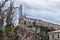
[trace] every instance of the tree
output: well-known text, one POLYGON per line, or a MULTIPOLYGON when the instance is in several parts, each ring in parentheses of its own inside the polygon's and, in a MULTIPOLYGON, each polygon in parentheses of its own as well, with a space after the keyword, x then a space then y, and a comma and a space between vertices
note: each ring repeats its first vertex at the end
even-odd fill
POLYGON ((18 26, 17 26, 14 28, 15 38, 14 40, 18 40, 18 33, 17 32, 20 27, 18 26))
POLYGON ((5 29, 4 33, 5 31, 5 40, 14 40, 15 36, 14 27, 13 21, 12 23, 13 17, 13 13, 14 15, 13 8, 14 8, 13 3, 14 2, 10 1, 10 7, 9 7, 7 12, 6 15, 7 13, 6 21, 7 25, 6 25, 5 29))
POLYGON ((36 35, 35 36, 35 40, 37 40, 37 29, 36 20, 32 23, 33 27, 35 27, 35 31, 36 35))
POLYGON ((2 0, 2 2, 0 4, 0 40, 3 40, 4 36, 3 37, 4 33, 3 30, 4 18, 4 14, 7 10, 8 9, 3 10, 3 7, 6 7, 4 6, 5 4, 8 0, 2 0))
POLYGON ((48 37, 46 33, 42 32, 40 33, 39 34, 40 38, 41 36, 41 40, 48 40, 48 37))
POLYGON ((15 27, 12 20, 13 20, 14 14, 14 10, 13 12, 14 8, 12 0, 10 3, 10 7, 8 8, 6 20, 7 26, 6 24, 5 31, 5 40, 18 40, 18 33, 17 33, 19 26, 17 26, 15 27))
POLYGON ((5 7, 5 3, 9 0, 4 0, 4 2, 3 0, 1 4, 0 2, 0 40, 18 40, 18 35, 17 31, 19 27, 20 26, 17 26, 15 27, 12 20, 13 20, 14 14, 14 10, 13 12, 14 8, 12 0, 10 2, 10 7, 7 9, 3 10, 3 7, 5 7), (3 25, 5 21, 4 22, 4 17, 6 19, 6 26, 4 26, 5 28, 3 31, 3 25), (6 11, 6 15, 5 14, 6 11), (5 16, 4 16, 4 15, 5 15, 5 16))
POLYGON ((49 28, 45 26, 38 26, 40 29, 40 33, 38 33, 38 34, 41 39, 42 40, 48 40, 48 37, 47 32, 54 31, 55 29, 51 27, 52 28, 49 28))
POLYGON ((33 27, 36 27, 36 22, 35 21, 32 23, 33 27))
POLYGON ((50 31, 50 29, 48 27, 44 26, 39 26, 39 27, 41 30, 41 32, 45 32, 46 33, 50 31))

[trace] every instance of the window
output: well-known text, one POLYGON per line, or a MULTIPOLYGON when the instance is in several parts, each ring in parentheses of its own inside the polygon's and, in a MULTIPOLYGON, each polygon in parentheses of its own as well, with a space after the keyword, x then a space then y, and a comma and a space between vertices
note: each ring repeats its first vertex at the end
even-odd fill
POLYGON ((31 22, 28 23, 31 24, 31 22))
POLYGON ((57 38, 59 38, 59 35, 57 35, 57 38))
POLYGON ((54 35, 52 35, 52 38, 54 38, 54 35))
POLYGON ((26 21, 24 21, 24 25, 26 25, 26 21))

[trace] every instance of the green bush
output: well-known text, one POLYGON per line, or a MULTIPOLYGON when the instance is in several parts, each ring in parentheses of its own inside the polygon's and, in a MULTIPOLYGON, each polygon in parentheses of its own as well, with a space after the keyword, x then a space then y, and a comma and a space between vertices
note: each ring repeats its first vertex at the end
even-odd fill
POLYGON ((39 34, 39 37, 41 37, 41 40, 48 40, 48 37, 46 33, 43 32, 39 34))

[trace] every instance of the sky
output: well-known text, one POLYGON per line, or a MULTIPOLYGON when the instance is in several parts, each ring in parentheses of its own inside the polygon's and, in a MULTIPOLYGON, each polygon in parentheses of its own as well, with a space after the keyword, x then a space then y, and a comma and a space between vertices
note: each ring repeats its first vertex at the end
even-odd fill
MULTIPOLYGON (((44 21, 51 22, 51 23, 60 24, 60 0, 14 0, 14 6, 19 6, 21 3, 23 6, 23 13, 26 14, 27 17, 31 18, 40 19, 44 21)), ((15 18, 19 18, 17 17, 19 16, 15 17, 15 18)), ((8 3, 7 2, 7 4, 8 4, 8 3)), ((6 6, 7 8, 7 5, 6 6)))

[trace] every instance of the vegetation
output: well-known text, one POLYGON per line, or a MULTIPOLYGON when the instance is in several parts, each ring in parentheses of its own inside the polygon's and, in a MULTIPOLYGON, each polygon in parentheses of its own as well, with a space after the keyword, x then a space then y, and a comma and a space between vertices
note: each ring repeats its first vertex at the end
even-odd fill
POLYGON ((19 27, 20 26, 16 26, 16 28, 13 23, 13 18, 15 17, 14 14, 14 10, 13 12, 14 8, 12 0, 10 0, 10 8, 9 6, 7 9, 3 10, 4 6, 5 8, 5 3, 9 1, 9 0, 3 0, 0 4, 0 40, 18 40, 18 36, 17 31, 19 27), (4 21, 6 24, 7 25, 4 25, 4 21), (6 19, 6 21, 3 20, 6 19))
POLYGON ((32 28, 32 25, 27 26, 31 28, 32 28))
MULTIPOLYGON (((36 35, 38 35, 39 39, 40 40, 48 40, 48 37, 47 32, 54 31, 56 29, 52 28, 49 28, 45 26, 42 26, 36 25, 36 22, 33 22, 32 25, 27 26, 33 28, 31 27, 35 27, 36 31, 35 30, 36 35), (37 28, 40 28, 40 33, 37 33, 37 28)), ((37 40, 37 36, 36 37, 37 40)))
POLYGON ((46 33, 50 31, 51 30, 47 27, 43 26, 39 26, 41 30, 41 32, 46 32, 46 33))
POLYGON ((39 35, 41 38, 41 40, 48 40, 48 37, 46 33, 45 32, 41 32, 39 35))
POLYGON ((36 34, 40 37, 40 40, 48 40, 48 36, 47 32, 48 32, 56 30, 53 28, 49 28, 45 26, 38 26, 40 29, 40 33, 36 34))
POLYGON ((3 10, 3 8, 5 4, 8 0, 4 0, 6 1, 2 1, 2 3, 0 3, 0 40, 3 40, 4 36, 3 31, 2 27, 3 29, 4 19, 4 11, 5 13, 7 9, 3 10))
POLYGON ((37 27, 36 22, 35 20, 32 24, 34 28, 35 26, 35 34, 36 32, 35 36, 35 40, 37 40, 37 27))

